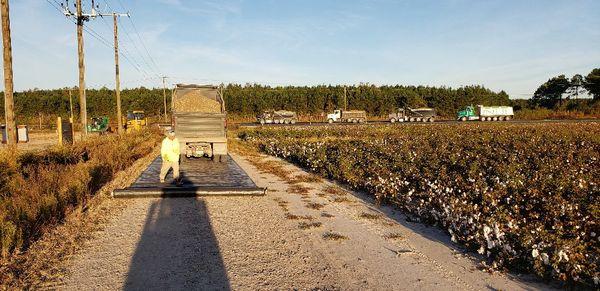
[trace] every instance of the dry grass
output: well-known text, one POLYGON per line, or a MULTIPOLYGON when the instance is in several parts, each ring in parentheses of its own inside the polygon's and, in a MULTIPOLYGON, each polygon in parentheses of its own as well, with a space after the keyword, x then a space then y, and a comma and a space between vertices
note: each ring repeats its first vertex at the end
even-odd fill
POLYGON ((287 219, 294 220, 313 220, 314 218, 312 216, 308 215, 303 215, 305 216, 299 215, 295 215, 288 212, 285 216, 287 219))
POLYGON ((331 214, 326 212, 322 212, 321 215, 321 217, 330 218, 335 217, 335 216, 331 214))
POLYGON ((381 215, 379 214, 375 214, 364 212, 362 212, 359 216, 360 218, 372 220, 376 220, 381 218, 381 215))
POLYGON ((284 211, 288 211, 288 206, 289 202, 286 201, 279 198, 273 198, 274 201, 277 202, 278 206, 282 208, 284 211))
POLYGON ((320 222, 300 222, 298 225, 298 226, 300 229, 304 229, 317 228, 322 226, 322 223, 320 222))
POLYGON ((324 240, 333 240, 338 241, 342 240, 346 240, 350 239, 348 237, 338 233, 329 231, 327 232, 325 232, 322 236, 324 240))
POLYGON ((322 178, 319 177, 313 174, 307 174, 309 175, 303 174, 302 175, 298 175, 291 178, 291 180, 287 181, 291 184, 306 183, 315 183, 322 182, 322 178))
MULTIPOLYGON (((122 171, 115 173, 111 181, 107 182, 90 196, 77 205, 72 205, 64 211, 64 218, 60 220, 52 220, 46 223, 40 235, 34 240, 30 240, 25 251, 14 254, 0 261, 0 289, 38 289, 42 287, 51 288, 50 283, 60 281, 64 274, 63 262, 80 248, 86 240, 90 238, 94 232, 100 230, 108 219, 115 215, 127 205, 126 201, 109 199, 110 195, 113 189, 125 187, 136 178, 159 152, 155 149, 144 157, 137 157, 135 163, 122 171)), ((156 145, 156 140, 147 137, 136 141, 148 145, 150 150, 156 145)), ((130 154, 137 154, 140 148, 131 148, 130 154)), ((78 167, 80 162, 70 167, 78 167)), ((0 198, 0 203, 7 203, 0 198)), ((73 179, 78 177, 66 176, 73 179)), ((103 138, 100 142, 107 142, 103 138)), ((88 159, 87 164, 93 161, 88 159)), ((112 156, 104 156, 108 159, 112 156)), ((54 189, 55 192, 61 189, 54 189)), ((36 199, 34 196, 29 199, 36 199)), ((132 140, 137 139, 132 136, 132 140)), ((32 207, 37 204, 32 203, 32 207)))
POLYGON ((327 186, 324 190, 326 193, 337 196, 343 196, 347 195, 347 193, 341 189, 337 187, 333 186, 327 186))
POLYGON ((291 171, 284 169, 284 163, 283 163, 279 161, 267 160, 269 161, 255 161, 255 163, 254 164, 259 171, 265 173, 269 173, 274 175, 282 179, 287 181, 290 180, 289 176, 290 178, 291 171))
POLYGON ((307 187, 297 184, 293 184, 288 188, 288 192, 301 195, 304 196, 308 195, 310 190, 312 190, 312 188, 307 187))
POLYGON ((400 233, 388 233, 383 236, 383 238, 390 240, 405 240, 405 237, 400 233))
POLYGON ((324 208, 325 204, 318 203, 314 202, 310 202, 305 204, 305 207, 308 208, 316 210, 320 210, 320 209, 324 208))
POLYGON ((350 202, 351 200, 345 197, 336 197, 331 201, 338 203, 350 202))

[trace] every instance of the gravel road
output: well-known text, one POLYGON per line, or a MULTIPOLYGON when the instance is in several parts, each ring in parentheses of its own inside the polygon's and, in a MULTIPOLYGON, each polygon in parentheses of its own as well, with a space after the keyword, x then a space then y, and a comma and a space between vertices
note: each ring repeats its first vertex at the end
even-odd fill
MULTIPOLYGON (((245 158, 233 156, 238 163, 260 187, 269 187, 268 195, 260 197, 218 197, 155 199, 146 198, 130 199, 129 204, 119 215, 109 220, 106 226, 74 256, 67 263, 68 276, 60 287, 73 290, 86 289, 219 289, 223 290, 292 289, 356 290, 361 289, 401 290, 427 289, 460 290, 497 290, 548 289, 552 288, 530 278, 488 273, 477 269, 477 260, 466 254, 450 241, 442 231, 416 223, 407 222, 402 214, 389 207, 376 208, 367 197, 345 190, 326 181, 307 182, 291 184, 271 173, 260 171, 245 158)), ((303 171, 289 164, 283 165, 293 175, 307 175, 303 171)), ((277 163, 284 163, 274 158, 262 157, 277 163)))

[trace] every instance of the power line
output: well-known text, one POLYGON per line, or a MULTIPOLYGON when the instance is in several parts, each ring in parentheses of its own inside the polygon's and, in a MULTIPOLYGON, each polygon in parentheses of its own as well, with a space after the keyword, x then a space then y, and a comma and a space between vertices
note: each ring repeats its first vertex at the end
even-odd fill
MULTIPOLYGON (((84 25, 83 28, 86 32, 105 46, 112 49, 111 43, 89 26, 84 25)), ((145 77, 149 76, 147 72, 141 68, 141 66, 134 61, 127 55, 121 52, 118 54, 123 57, 134 69, 145 77)), ((53 3, 49 0, 46 0, 49 4, 59 11, 62 14, 64 14, 64 10, 62 8, 61 4, 56 0, 51 0, 55 3, 53 3)), ((76 20, 71 18, 66 18, 74 24, 78 24, 76 20)))
MULTIPOLYGON (((158 72, 160 72, 160 69, 154 60, 154 59, 150 53, 145 43, 141 37, 138 30, 133 21, 131 17, 128 17, 134 30, 136 34, 147 54, 152 64, 154 65, 158 72)), ((126 11, 127 11, 121 0, 118 0, 119 3, 122 8, 126 11)))

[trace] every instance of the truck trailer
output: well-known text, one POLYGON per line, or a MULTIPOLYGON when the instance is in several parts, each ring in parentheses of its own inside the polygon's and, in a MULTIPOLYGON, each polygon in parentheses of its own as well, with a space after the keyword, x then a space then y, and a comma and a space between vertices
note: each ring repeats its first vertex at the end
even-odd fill
POLYGON ((392 113, 388 115, 388 119, 391 123, 400 122, 434 122, 436 118, 436 113, 435 109, 431 108, 418 108, 414 109, 408 107, 404 108, 400 108, 396 110, 398 111, 392 113))
POLYGON ((207 85, 193 85, 177 84, 173 91, 172 100, 172 127, 175 132, 176 137, 179 141, 182 154, 189 158, 199 158, 204 157, 223 162, 227 160, 226 113, 224 100, 217 86, 207 85))
POLYGON ((327 123, 340 122, 363 123, 367 121, 366 111, 360 110, 334 110, 334 112, 330 114, 327 114, 327 123))
POLYGON ((507 121, 512 119, 514 115, 513 111, 513 107, 509 106, 488 106, 478 105, 475 107, 471 105, 460 111, 459 111, 457 116, 457 120, 464 121, 472 120, 489 121, 507 121))
POLYGON ((297 121, 297 115, 294 111, 280 110, 271 110, 269 111, 265 111, 261 114, 257 116, 257 121, 261 124, 295 124, 297 121))

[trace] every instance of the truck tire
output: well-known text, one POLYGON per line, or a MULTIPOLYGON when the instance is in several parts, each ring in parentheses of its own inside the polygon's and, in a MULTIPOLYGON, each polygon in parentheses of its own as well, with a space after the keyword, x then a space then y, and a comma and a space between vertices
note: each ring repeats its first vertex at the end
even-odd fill
POLYGON ((293 118, 291 121, 291 124, 295 124, 296 122, 295 118, 294 120, 293 118))
POLYGON ((498 121, 498 117, 493 117, 492 120, 494 121, 498 121))
POLYGON ((505 121, 509 121, 513 118, 510 116, 506 116, 505 119, 505 121))
POLYGON ((395 118, 391 118, 390 121, 391 123, 395 123, 396 121, 396 119, 395 118))
POLYGON ((285 119, 283 120, 283 124, 289 124, 289 120, 285 119))
POLYGON ((329 118, 331 119, 328 119, 328 123, 330 124, 333 123, 333 119, 329 118))
POLYGON ((356 123, 359 121, 355 119, 352 119, 351 121, 352 123, 356 123))
POLYGON ((428 122, 434 122, 435 120, 435 118, 431 117, 429 119, 428 117, 428 122))
POLYGON ((363 119, 359 119, 358 121, 359 123, 363 123, 366 121, 363 119))
POLYGON ((460 118, 460 121, 464 121, 462 122, 467 121, 467 118, 464 116, 460 118))

